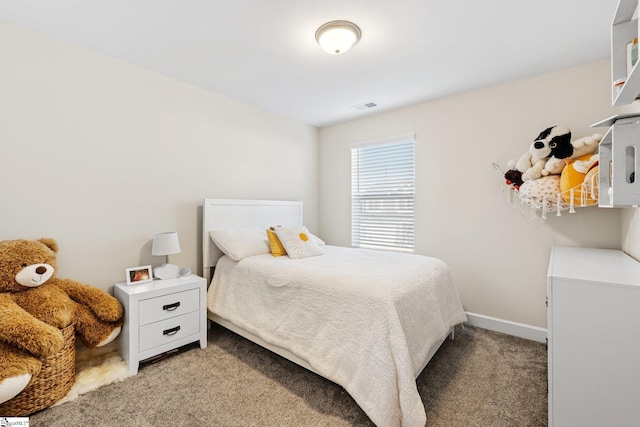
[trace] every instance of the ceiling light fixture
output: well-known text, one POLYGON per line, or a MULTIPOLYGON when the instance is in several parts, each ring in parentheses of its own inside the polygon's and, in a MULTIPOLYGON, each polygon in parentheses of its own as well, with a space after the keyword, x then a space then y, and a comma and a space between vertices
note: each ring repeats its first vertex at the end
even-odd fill
POLYGON ((348 21, 340 20, 328 22, 319 27, 315 34, 316 40, 323 50, 330 54, 340 54, 345 52, 355 45, 359 41, 361 36, 361 32, 358 26, 348 21))

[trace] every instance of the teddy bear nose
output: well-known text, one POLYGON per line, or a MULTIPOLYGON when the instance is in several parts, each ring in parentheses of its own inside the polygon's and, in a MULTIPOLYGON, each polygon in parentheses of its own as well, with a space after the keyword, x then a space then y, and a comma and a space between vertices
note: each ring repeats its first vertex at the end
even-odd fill
POLYGON ((46 273, 47 270, 46 267, 42 266, 40 266, 35 269, 36 273, 41 275, 42 274, 46 273))
POLYGON ((544 143, 540 141, 535 141, 534 146, 536 149, 540 149, 544 147, 544 143))

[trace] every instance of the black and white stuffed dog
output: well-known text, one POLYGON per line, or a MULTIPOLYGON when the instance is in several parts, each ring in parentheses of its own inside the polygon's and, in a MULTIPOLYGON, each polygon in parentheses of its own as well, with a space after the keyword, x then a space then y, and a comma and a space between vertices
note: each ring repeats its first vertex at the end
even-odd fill
POLYGON ((543 174, 547 162, 551 157, 564 158, 571 156, 573 152, 573 148, 571 144, 571 132, 567 127, 561 126, 553 126, 546 129, 537 136, 531 144, 528 151, 521 156, 515 164, 514 168, 522 173, 522 180, 526 181, 540 178, 543 174))
POLYGON ((553 156, 557 158, 567 158, 573 154, 573 147, 571 143, 571 132, 568 128, 561 126, 556 126, 545 129, 534 141, 531 148, 537 150, 549 156, 553 156))

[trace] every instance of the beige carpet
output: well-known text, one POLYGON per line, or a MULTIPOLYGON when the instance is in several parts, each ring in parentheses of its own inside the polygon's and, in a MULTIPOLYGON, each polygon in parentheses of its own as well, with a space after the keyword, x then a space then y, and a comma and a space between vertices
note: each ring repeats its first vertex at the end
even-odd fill
MULTIPOLYGON (((142 368, 136 376, 101 387, 70 402, 44 410, 30 417, 31 427, 83 426, 87 425, 104 427, 173 425, 177 426, 372 426, 371 422, 342 388, 220 327, 214 327, 209 333, 209 346, 203 350, 197 347, 142 368)), ((545 345, 476 328, 457 329, 455 340, 446 342, 416 381, 427 412, 428 426, 543 426, 547 425, 546 352, 545 345)))

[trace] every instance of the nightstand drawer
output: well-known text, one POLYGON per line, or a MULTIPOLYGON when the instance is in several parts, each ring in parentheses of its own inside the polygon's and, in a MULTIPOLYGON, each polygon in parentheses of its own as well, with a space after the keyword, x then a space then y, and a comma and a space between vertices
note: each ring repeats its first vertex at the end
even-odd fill
POLYGON ((143 352, 158 346, 172 342, 191 335, 197 334, 200 330, 199 324, 200 316, 199 312, 195 311, 181 316, 175 317, 140 327, 139 334, 139 352, 143 352))
POLYGON ((140 326, 182 315, 199 309, 199 290, 194 288, 186 291, 174 293, 144 300, 139 301, 139 324, 140 326))

